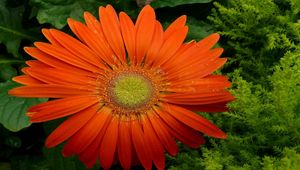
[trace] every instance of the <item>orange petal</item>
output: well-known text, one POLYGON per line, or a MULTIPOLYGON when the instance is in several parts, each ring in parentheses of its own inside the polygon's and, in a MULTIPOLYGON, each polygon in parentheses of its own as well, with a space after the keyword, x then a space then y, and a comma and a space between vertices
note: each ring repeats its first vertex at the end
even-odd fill
POLYGON ((215 60, 213 60, 202 64, 197 66, 198 65, 191 65, 179 71, 173 72, 172 71, 172 75, 167 76, 169 81, 177 81, 178 79, 185 80, 202 78, 212 74, 215 71, 221 67, 226 63, 226 58, 218 58, 215 60), (176 74, 177 73, 179 74, 176 74))
MULTIPOLYGON (((52 29, 50 29, 50 33, 57 39, 64 48, 52 48, 46 51, 51 52, 48 54, 57 54, 56 51, 60 51, 59 52, 64 54, 64 56, 68 56, 69 60, 71 57, 71 55, 73 55, 72 59, 77 58, 78 60, 82 60, 82 62, 86 63, 87 66, 90 65, 89 67, 100 68, 104 69, 104 67, 100 59, 86 46, 79 41, 65 33, 58 30, 52 29)), ((97 72, 99 71, 95 71, 93 72, 97 72)))
POLYGON ((183 123, 190 127, 207 135, 210 136, 218 138, 223 138, 223 139, 227 137, 227 135, 221 130, 213 124, 199 115, 198 115, 195 113, 175 105, 168 104, 164 103, 163 106, 164 109, 178 120, 183 123))
POLYGON ((187 98, 192 98, 192 96, 196 96, 202 98, 206 96, 213 96, 228 95, 228 94, 225 89, 231 86, 231 84, 225 76, 217 75, 210 75, 200 79, 193 79, 185 80, 179 81, 181 80, 170 82, 169 86, 165 91, 172 93, 173 94, 171 94, 166 95, 170 97, 187 98))
POLYGON ((220 38, 220 35, 217 33, 213 33, 215 34, 212 34, 208 36, 202 40, 197 43, 197 46, 199 46, 201 50, 199 50, 199 53, 202 52, 208 51, 210 49, 217 43, 220 38))
POLYGON ((155 34, 154 32, 152 43, 148 50, 146 57, 145 64, 151 66, 152 64, 157 58, 158 53, 163 43, 163 28, 161 24, 157 21, 155 27, 155 34))
POLYGON ((86 96, 76 96, 72 97, 68 97, 66 98, 53 100, 33 106, 28 109, 29 114, 27 114, 30 118, 31 123, 32 122, 43 122, 56 119, 74 114, 89 107, 98 102, 98 100, 96 97, 86 96))
POLYGON ((24 86, 15 88, 9 91, 9 94, 13 96, 23 97, 36 98, 60 98, 73 96, 78 95, 90 95, 91 93, 91 91, 87 89, 79 89, 74 87, 61 85, 54 85, 42 84, 40 85, 24 86))
POLYGON ((234 100, 234 97, 233 97, 228 94, 229 95, 217 97, 212 97, 204 99, 199 100, 191 99, 192 98, 186 99, 178 99, 166 100, 166 102, 178 105, 207 105, 216 103, 227 102, 227 103, 234 100), (193 101, 194 100, 196 101, 193 101))
MULTIPOLYGON (((172 137, 169 132, 165 127, 165 126, 161 120, 155 115, 154 116, 150 116, 149 119, 152 125, 153 129, 166 150, 167 150, 170 155, 174 156, 176 155, 178 151, 178 147, 176 143, 172 137)), ((154 114, 156 113, 152 113, 154 114)))
POLYGON ((129 58, 131 63, 135 64, 135 44, 136 46, 135 39, 135 28, 133 23, 129 16, 126 13, 122 12, 119 14, 121 30, 123 38, 128 54, 129 58))
POLYGON ((226 63, 227 59, 225 58, 220 58, 211 63, 209 63, 207 67, 200 72, 201 74, 200 73, 199 77, 204 77, 211 74, 215 71, 221 67, 226 63))
POLYGON ((150 150, 151 153, 152 151, 152 159, 158 170, 163 170, 165 166, 165 162, 164 149, 162 145, 154 131, 151 124, 149 119, 147 118, 146 117, 143 123, 143 128, 145 135, 145 141, 147 142, 145 145, 148 143, 150 150))
POLYGON ((186 15, 182 15, 169 25, 164 34, 164 38, 166 39, 173 34, 176 30, 180 29, 185 26, 186 20, 186 15))
MULTIPOLYGON (((109 45, 104 38, 105 37, 100 37, 96 35, 99 33, 96 33, 91 30, 86 26, 83 24, 82 23, 70 20, 68 21, 70 22, 74 22, 73 24, 76 29, 78 30, 78 34, 79 34, 81 38, 90 49, 96 54, 100 61, 101 60, 102 60, 108 64, 111 65, 115 64, 118 61, 114 61, 117 60, 113 58, 114 55, 109 45)), ((102 69, 106 69, 103 64, 104 63, 101 63, 101 67, 102 69)))
POLYGON ((130 123, 125 121, 120 121, 119 127, 118 148, 118 153, 120 162, 122 166, 125 170, 129 170, 131 166, 131 158, 132 152, 131 154, 132 146, 131 135, 130 131, 131 127, 130 128, 130 123))
POLYGON ((99 8, 99 16, 101 21, 102 29, 107 41, 117 56, 120 60, 125 62, 126 61, 125 50, 123 41, 120 29, 120 25, 117 14, 116 13, 114 9, 111 5, 107 5, 107 7, 106 8, 102 7, 99 8))
POLYGON ((146 5, 141 11, 137 19, 136 24, 136 52, 137 64, 140 64, 145 56, 152 42, 153 36, 155 29, 156 21, 155 17, 156 18, 154 10, 150 5, 146 5))
POLYGON ((222 102, 228 102, 233 100, 234 99, 232 95, 228 91, 224 90, 207 89, 204 91, 196 91, 193 93, 175 93, 163 95, 161 95, 161 98, 165 100, 164 101, 171 103, 181 104, 186 105, 201 105, 217 103, 222 102))
POLYGON ((190 56, 196 55, 194 54, 197 53, 196 42, 194 41, 190 41, 190 42, 182 44, 172 58, 172 60, 170 60, 162 65, 162 68, 166 71, 164 72, 169 72, 171 73, 179 69, 177 68, 179 67, 187 62, 190 62, 190 56))
POLYGON ((188 27, 186 26, 182 28, 177 30, 166 39, 165 40, 157 56, 158 56, 157 60, 155 60, 154 66, 160 66, 164 63, 170 60, 171 58, 181 46, 186 36, 188 31, 188 27))
POLYGON ((136 121, 132 121, 131 124, 131 131, 133 143, 135 149, 139 159, 141 163, 146 170, 151 170, 152 164, 151 160, 151 156, 148 149, 145 147, 149 147, 148 146, 144 146, 145 142, 144 134, 143 133, 140 123, 136 121))
POLYGON ((54 38, 50 32, 50 30, 48 29, 43 28, 42 31, 43 34, 51 44, 62 47, 60 43, 58 42, 60 41, 58 41, 54 38))
POLYGON ((25 74, 28 75, 28 69, 31 67, 25 67, 20 70, 25 74))
POLYGON ((183 86, 170 86, 168 89, 164 90, 168 92, 181 93, 185 95, 186 95, 190 93, 209 92, 217 92, 224 91, 222 90, 231 86, 230 82, 207 82, 199 80, 194 80, 194 82, 192 78, 192 80, 187 80, 183 82, 188 82, 190 81, 192 85, 186 84, 185 85, 187 86, 181 85, 183 86), (197 84, 199 85, 196 85, 197 84))
POLYGON ((55 84, 68 85, 72 85, 77 86, 75 85, 84 86, 89 86, 92 88, 96 86, 96 78, 87 77, 87 76, 78 75, 74 75, 74 72, 63 71, 53 68, 46 68, 42 69, 38 68, 28 68, 25 73, 43 82, 45 82, 48 84, 55 84))
POLYGON ((80 160, 85 163, 85 164, 88 168, 92 168, 93 166, 96 162, 99 157, 99 152, 102 141, 105 134, 109 125, 110 125, 112 119, 111 115, 109 118, 107 118, 103 127, 96 138, 95 138, 91 144, 86 147, 79 155, 80 155, 80 160))
POLYGON ((12 78, 12 80, 18 83, 25 85, 34 85, 43 84, 43 82, 31 77, 27 75, 22 75, 20 76, 19 76, 12 78))
POLYGON ((65 49, 63 48, 59 48, 55 46, 51 45, 47 43, 40 42, 36 42, 34 43, 36 47, 43 52, 64 62, 80 68, 86 70, 93 72, 99 72, 99 69, 98 69, 86 62, 80 58, 70 53, 65 49))
POLYGON ((78 154, 85 150, 94 140, 98 135, 103 127, 104 127, 106 120, 110 118, 111 116, 111 110, 105 107, 104 107, 100 110, 99 110, 97 114, 83 127, 77 133, 73 135, 64 147, 62 153, 65 156, 69 156, 73 154, 78 154))
POLYGON ((105 38, 102 28, 101 24, 93 15, 88 12, 85 12, 84 15, 85 20, 88 28, 94 33, 93 40, 98 44, 97 48, 100 48, 96 51, 100 53, 102 53, 98 56, 101 56, 101 58, 105 58, 105 60, 108 64, 112 65, 114 63, 113 58, 114 54, 106 39, 105 38), (103 56, 102 54, 103 53, 103 56))
POLYGON ((89 29, 93 32, 95 32, 95 33, 98 37, 99 38, 103 39, 104 36, 101 24, 100 23, 92 14, 88 12, 84 12, 84 18, 87 25, 89 29))
POLYGON ((113 162, 113 160, 117 145, 118 136, 119 122, 117 118, 113 118, 109 126, 108 127, 104 136, 102 142, 100 149, 100 153, 99 158, 100 156, 100 162, 101 166, 105 169, 109 169, 111 166, 113 162))
POLYGON ((192 148, 198 148, 202 143, 203 145, 205 141, 202 135, 201 135, 194 130, 188 127, 177 120, 167 112, 163 111, 159 108, 155 108, 156 112, 168 126, 170 130, 170 131, 175 137, 186 145, 192 148))
POLYGON ((173 73, 172 71, 172 76, 170 75, 168 76, 168 80, 171 81, 173 81, 179 78, 183 80, 193 79, 198 78, 202 78, 212 74, 215 71, 221 67, 226 63, 227 59, 225 58, 216 58, 218 59, 207 61, 209 62, 204 62, 200 65, 191 65, 187 67, 184 69, 180 70, 180 72, 175 72, 179 74, 176 75, 174 71, 173 73))
MULTIPOLYGON (((172 88, 186 88, 190 87, 209 88, 223 88, 221 89, 227 88, 231 86, 231 84, 226 76, 218 75, 209 75, 203 78, 187 80, 182 80, 171 82, 170 83, 169 87, 172 88)), ((188 89, 187 91, 189 91, 188 89)))
POLYGON ((178 106, 183 107, 189 110, 195 111, 206 112, 224 112, 228 111, 227 103, 229 102, 218 102, 220 103, 216 103, 204 105, 180 105, 178 106))
POLYGON ((54 68, 38 60, 29 60, 25 62, 27 63, 26 64, 31 67, 42 68, 49 68, 47 67, 52 68, 54 68))
POLYGON ((84 40, 79 33, 79 30, 75 27, 75 23, 76 21, 71 18, 68 18, 67 21, 69 27, 79 40, 81 40, 83 43, 87 44, 84 40))
POLYGON ((42 62, 45 63, 50 66, 55 68, 59 68, 59 69, 64 71, 67 70, 71 70, 75 72, 77 73, 75 74, 81 74, 91 76, 93 76, 94 75, 90 72, 86 70, 82 69, 79 68, 62 61, 48 54, 43 52, 37 48, 31 47, 25 47, 24 49, 28 54, 42 62))
MULTIPOLYGON (((132 153, 131 157, 132 161, 132 166, 134 166, 141 165, 140 161, 138 157, 135 149, 134 148, 133 143, 132 145, 132 153)), ((131 132, 130 130, 130 134, 131 136, 131 132)))
POLYGON ((186 55, 176 56, 178 57, 174 59, 182 62, 181 63, 181 64, 178 63, 168 70, 170 74, 168 76, 170 80, 172 76, 177 75, 181 73, 181 75, 187 71, 188 70, 190 70, 194 72, 201 72, 199 71, 206 69, 204 68, 210 67, 210 64, 217 60, 223 52, 223 49, 221 48, 216 48, 206 52, 207 53, 200 53, 200 54, 196 51, 194 50, 200 50, 197 48, 191 48, 190 52, 194 52, 194 54, 188 53, 186 55))
POLYGON ((54 147, 63 142, 69 138, 82 128, 96 113, 98 108, 98 105, 94 105, 79 112, 69 118, 57 127, 47 138, 45 146, 49 148, 54 147))
MULTIPOLYGON (((98 148, 99 143, 98 136, 80 155, 80 158, 79 158, 85 165, 87 169, 92 169, 93 167, 96 163, 99 157, 98 155, 99 155, 97 151, 99 150, 99 146, 98 148), (83 157, 82 155, 84 155, 84 159, 83 157)), ((100 142, 101 144, 101 141, 100 142)))

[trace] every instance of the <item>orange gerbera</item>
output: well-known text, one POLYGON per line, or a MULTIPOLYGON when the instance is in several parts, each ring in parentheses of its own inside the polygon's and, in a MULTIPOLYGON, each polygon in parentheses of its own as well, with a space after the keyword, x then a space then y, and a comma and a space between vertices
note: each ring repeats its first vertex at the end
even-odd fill
POLYGON ((64 156, 76 154, 88 167, 92 167, 98 158, 103 169, 109 169, 113 163, 119 162, 124 169, 129 169, 133 165, 140 163, 146 169, 151 169, 153 163, 159 169, 163 169, 165 165, 164 150, 174 157, 178 151, 175 138, 191 148, 196 148, 205 142, 202 134, 218 138, 226 138, 226 134, 210 122, 192 111, 218 112, 226 110, 226 103, 233 100, 233 96, 226 90, 231 84, 226 77, 219 75, 212 75, 212 72, 219 68, 226 62, 226 58, 219 58, 224 49, 220 48, 211 49, 219 39, 219 34, 213 34, 199 42, 192 41, 188 43, 183 43, 189 28, 185 26, 186 16, 182 16, 175 20, 164 32, 161 25, 156 19, 154 11, 149 5, 143 8, 138 17, 135 25, 129 17, 123 11, 118 16, 112 6, 108 6, 99 8, 100 21, 86 11, 84 14, 85 24, 69 19, 68 24, 78 40, 58 30, 52 29, 42 29, 43 33, 50 43, 36 42, 34 47, 26 47, 25 51, 37 60, 31 60, 26 62, 28 66, 22 70, 26 74, 13 78, 24 86, 12 89, 9 93, 14 96, 25 97, 59 98, 31 107, 28 112, 31 122, 44 122, 67 116, 71 116, 51 133, 46 142, 46 147, 53 147, 67 140, 62 152, 64 156))

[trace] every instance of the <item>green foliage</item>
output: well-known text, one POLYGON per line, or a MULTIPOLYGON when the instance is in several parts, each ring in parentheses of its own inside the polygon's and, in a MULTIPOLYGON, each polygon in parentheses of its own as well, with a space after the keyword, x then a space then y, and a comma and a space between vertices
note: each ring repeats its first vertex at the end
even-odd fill
POLYGON ((236 55, 231 58, 232 68, 242 67, 243 71, 241 74, 246 80, 258 83, 264 84, 264 78, 272 72, 271 68, 287 51, 295 49, 295 47, 299 45, 300 39, 300 21, 297 19, 299 11, 299 1, 295 0, 290 1, 258 0, 243 0, 243 4, 238 0, 230 0, 228 4, 222 5, 219 3, 214 3, 217 9, 213 10, 209 19, 220 33, 228 39, 227 48, 235 49, 236 55))
POLYGON ((263 169, 280 169, 295 170, 300 168, 299 162, 300 134, 300 78, 299 24, 295 15, 299 13, 297 1, 280 2, 288 5, 288 9, 284 9, 273 1, 243 1, 243 3, 233 0, 229 2, 230 9, 217 3, 218 11, 213 11, 213 17, 208 17, 227 39, 223 40, 227 48, 235 49, 236 58, 231 58, 230 70, 234 70, 230 76, 233 82, 232 92, 236 97, 236 101, 230 104, 231 111, 223 113, 223 116, 218 115, 206 116, 214 121, 224 130, 229 134, 228 140, 220 141, 211 138, 208 143, 199 152, 187 151, 180 153, 176 159, 172 160, 172 165, 168 168, 173 170, 182 169, 205 169, 209 170, 228 169, 250 170, 263 169))
POLYGON ((0 71, 1 69, 0 76, 0 80, 7 80, 12 78, 12 77, 17 75, 17 73, 15 69, 9 64, 0 64, 0 71))
POLYGON ((198 151, 192 150, 188 152, 186 152, 180 153, 176 158, 170 157, 167 158, 169 159, 168 161, 170 164, 168 169, 171 170, 185 170, 189 169, 192 170, 198 170, 202 168, 200 165, 201 165, 200 159, 198 151), (177 167, 176 165, 177 163, 177 167))
POLYGON ((153 0, 151 4, 151 6, 153 6, 155 8, 170 7, 174 7, 180 5, 190 4, 203 3, 208 3, 212 1, 213 0, 187 0, 189 1, 185 0, 153 0))
POLYGON ((42 24, 45 23, 49 23, 56 27, 57 28, 63 28, 67 23, 67 18, 72 18, 76 20, 82 20, 84 11, 93 11, 93 14, 96 14, 96 12, 99 6, 104 5, 101 1, 89 0, 31 0, 33 6, 36 7, 37 11, 37 17, 38 21, 42 24))
POLYGON ((265 170, 275 170, 273 169, 280 170, 288 170, 286 169, 293 170, 300 169, 300 154, 296 153, 295 150, 286 148, 284 148, 282 158, 269 157, 269 156, 264 157, 263 161, 263 165, 262 169, 265 170))
POLYGON ((29 106, 31 106, 45 101, 45 99, 26 99, 9 96, 7 93, 7 91, 18 85, 15 83, 9 82, 5 82, 7 83, 1 83, 0 86, 0 123, 9 130, 14 132, 29 126, 30 122, 29 123, 28 118, 25 114, 29 106))
MULTIPOLYGON (((77 158, 73 157, 67 158, 63 157, 61 153, 60 152, 61 148, 48 149, 44 148, 43 149, 43 154, 45 155, 39 155, 28 157, 30 156, 17 156, 12 159, 11 169, 16 170, 55 170, 86 170, 86 168, 84 165, 77 161, 77 158)), ((96 170, 98 167, 95 166, 92 170, 96 170)))
POLYGON ((290 170, 299 169, 300 129, 300 71, 300 50, 296 50, 292 52, 287 52, 281 60, 279 64, 275 66, 273 75, 266 79, 271 85, 271 89, 266 89, 259 85, 255 85, 244 80, 240 75, 240 71, 236 71, 231 74, 233 81, 233 86, 232 93, 236 96, 236 101, 230 104, 231 111, 223 113, 224 116, 217 115, 207 116, 219 124, 224 131, 228 132, 229 136, 227 140, 221 141, 213 139, 209 139, 209 144, 202 148, 201 153, 191 154, 191 152, 180 154, 170 169, 211 169, 215 170, 220 169, 254 169, 286 169, 290 170))
POLYGON ((136 3, 131 0, 119 0, 115 1, 107 0, 100 0, 102 1, 96 0, 30 0, 32 6, 33 6, 34 10, 31 15, 37 15, 36 17, 40 24, 48 23, 55 27, 59 29, 63 28, 67 23, 67 18, 71 18, 79 21, 83 21, 83 15, 84 11, 88 11, 98 18, 98 8, 101 6, 105 6, 109 4, 113 5, 116 10, 120 10, 125 11, 132 17, 136 17, 139 10, 136 3))
MULTIPOLYGON (((20 73, 20 69, 24 66, 24 61, 31 58, 22 51, 23 46, 31 46, 34 40, 42 41, 40 27, 53 27, 66 29, 66 19, 70 17, 78 20, 82 20, 83 11, 89 11, 98 17, 98 9, 100 5, 112 4, 117 11, 126 11, 134 20, 143 5, 150 3, 156 10, 158 19, 166 26, 179 15, 187 14, 189 30, 187 41, 194 39, 198 41, 209 34, 216 31, 222 33, 220 45, 226 49, 224 56, 229 57, 229 62, 221 72, 228 73, 233 83, 231 90, 236 97, 235 101, 229 105, 231 111, 219 114, 201 114, 214 122, 228 134, 228 139, 223 140, 207 137, 207 143, 195 150, 187 148, 180 144, 181 152, 175 157, 167 156, 166 169, 175 170, 255 170, 259 169, 268 170, 293 170, 300 169, 300 77, 300 0, 220 0, 214 3, 215 7, 210 13, 213 0, 113 0, 0 0, 0 151, 0 170, 38 170, 53 169, 62 170, 85 169, 84 165, 76 157, 65 158, 60 154, 61 146, 51 149, 47 149, 43 147, 46 136, 58 126, 64 119, 38 124, 30 125, 25 114, 28 107, 43 101, 45 99, 25 99, 8 96, 7 91, 17 85, 9 80, 20 73)), ((111 169, 121 169, 118 165, 111 169)), ((98 165, 93 169, 99 169, 98 165)))
MULTIPOLYGON (((213 26, 206 22, 201 20, 197 20, 196 18, 192 17, 188 17, 187 20, 186 24, 187 24, 189 30, 186 38, 186 42, 193 40, 198 41, 206 37, 214 32, 214 30, 213 26)), ((166 29, 174 20, 170 20, 172 21, 167 21, 163 23, 164 28, 166 29)))
POLYGON ((0 43, 4 43, 6 47, 8 52, 14 55, 14 57, 18 57, 18 52, 20 45, 21 40, 24 39, 35 40, 35 36, 34 38, 28 31, 23 28, 22 24, 22 20, 24 12, 24 6, 12 7, 8 7, 6 3, 6 0, 0 0, 0 43))
POLYGON ((187 38, 187 41, 191 40, 195 40, 198 41, 202 39, 210 34, 214 32, 213 29, 213 27, 211 25, 204 21, 200 21, 194 18, 190 17, 188 17, 187 22, 188 28, 189 26, 189 30, 186 40, 187 38))
POLYGON ((14 64, 22 64, 26 61, 19 59, 11 58, 7 58, 1 55, 0 56, 0 71, 1 69, 0 76, 0 82, 4 81, 9 80, 13 77, 17 75, 17 70, 11 65, 14 64))
POLYGON ((290 0, 290 4, 293 12, 293 14, 297 15, 300 11, 300 1, 296 0, 290 0))
MULTIPOLYGON (((60 147, 56 147, 58 148, 48 149, 44 148, 44 155, 46 155, 46 158, 45 163, 46 163, 48 168, 50 169, 63 170, 85 170, 86 168, 86 167, 75 159, 79 159, 77 158, 73 157, 67 158, 63 157, 61 153, 60 153, 62 148, 60 147)), ((92 169, 96 170, 97 168, 97 166, 96 166, 92 169)))

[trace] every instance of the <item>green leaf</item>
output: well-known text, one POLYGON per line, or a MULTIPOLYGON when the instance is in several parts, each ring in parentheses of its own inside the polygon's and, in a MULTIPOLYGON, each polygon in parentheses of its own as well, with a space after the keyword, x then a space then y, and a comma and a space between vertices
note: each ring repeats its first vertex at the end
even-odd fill
POLYGON ((21 40, 24 39, 34 40, 35 38, 29 34, 26 30, 23 29, 22 24, 22 20, 24 12, 24 6, 20 6, 13 8, 7 7, 6 4, 6 0, 0 0, 0 43, 4 43, 6 47, 8 52, 12 54, 16 57, 18 56, 18 51, 20 44, 21 40))
POLYGON ((12 64, 22 64, 26 62, 23 60, 16 59, 4 58, 4 56, 0 54, 0 71, 1 69, 0 76, 0 82, 6 81, 11 79, 13 77, 17 75, 17 71, 16 68, 13 67, 12 64))
POLYGON ((83 12, 85 11, 89 11, 95 14, 98 9, 99 6, 104 5, 104 3, 99 1, 93 0, 31 0, 33 6, 37 8, 38 8, 37 17, 38 21, 42 24, 45 23, 49 23, 56 27, 60 29, 64 27, 67 23, 67 18, 72 18, 76 20, 82 20, 83 12))
POLYGON ((10 165, 12 170, 53 170, 48 168, 47 163, 44 158, 44 156, 36 153, 32 153, 30 154, 20 154, 12 157, 10 161, 11 164, 10 165))
POLYGON ((196 18, 189 17, 187 20, 187 24, 189 28, 189 31, 187 36, 187 40, 196 40, 198 41, 213 33, 213 26, 203 21, 195 19, 196 18))
MULTIPOLYGON (((62 146, 63 145, 61 145, 54 148, 48 149, 44 147, 43 149, 42 147, 42 155, 30 154, 32 155, 26 154, 28 155, 20 155, 16 156, 11 159, 11 169, 16 170, 85 170, 87 169, 83 163, 76 157, 72 156, 73 157, 65 157, 61 154, 62 146)), ((94 167, 89 170, 98 170, 100 166, 96 165, 94 167)))
POLYGON ((22 60, 12 59, 0 59, 0 64, 11 64, 20 63, 24 63, 26 62, 22 60))
POLYGON ((292 12, 297 15, 300 11, 300 1, 298 0, 290 0, 291 8, 292 8, 292 12))
MULTIPOLYGON (((0 71, 1 69, 0 76, 0 81, 5 81, 9 80, 13 77, 17 75, 17 73, 16 69, 9 64, 4 64, 0 64, 0 71)), ((0 62, 1 63, 1 60, 0 62)))
POLYGON ((11 131, 15 132, 27 127, 31 124, 28 119, 28 118, 25 114, 29 106, 30 106, 46 101, 46 99, 31 99, 19 98, 11 96, 9 96, 7 92, 11 89, 18 86, 16 85, 18 84, 9 81, 8 82, 2 83, 0 85, 0 122, 3 126, 11 131))
MULTIPOLYGON (((194 40, 198 41, 206 37, 214 32, 214 27, 206 22, 202 20, 198 20, 193 17, 189 17, 188 16, 186 25, 188 26, 188 33, 185 41, 187 42, 188 41, 194 40)), ((172 22, 168 21, 169 22, 164 22, 162 23, 164 28, 166 29, 172 22)))
POLYGON ((151 6, 154 8, 172 7, 174 7, 180 5, 190 4, 203 3, 208 3, 212 1, 213 0, 153 0, 155 1, 151 2, 151 6))
MULTIPOLYGON (((47 166, 49 169, 64 170, 84 170, 86 169, 85 165, 78 160, 78 158, 74 157, 70 157, 66 158, 62 156, 61 151, 62 147, 58 146, 60 147, 51 148, 51 149, 44 148, 43 152, 46 157, 47 166)), ((99 168, 95 167, 92 169, 95 170, 99 168)))

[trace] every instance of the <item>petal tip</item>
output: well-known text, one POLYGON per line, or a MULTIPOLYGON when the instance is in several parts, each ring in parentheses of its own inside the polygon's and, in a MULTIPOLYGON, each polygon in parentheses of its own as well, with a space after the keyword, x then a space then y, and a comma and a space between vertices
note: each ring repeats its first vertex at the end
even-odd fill
POLYGON ((55 146, 55 145, 52 144, 50 140, 49 142, 48 138, 45 143, 45 147, 47 148, 51 148, 55 146))
POLYGON ((41 31, 42 32, 45 37, 46 35, 49 30, 50 29, 44 28, 42 28, 41 31))
POLYGON ((75 20, 71 18, 67 18, 67 23, 69 24, 73 24, 71 23, 75 22, 75 20))
POLYGON ((148 4, 149 5, 144 6, 141 11, 140 13, 145 12, 154 14, 155 17, 155 12, 153 8, 148 4))
POLYGON ((29 54, 30 50, 31 49, 34 47, 23 47, 23 49, 25 52, 29 54))
POLYGON ((224 133, 217 138, 223 139, 227 139, 228 135, 227 134, 223 132, 224 133))
POLYGON ((185 24, 187 19, 187 15, 183 15, 178 18, 181 22, 185 24))
POLYGON ((210 35, 214 37, 214 40, 215 38, 217 42, 220 38, 220 34, 218 33, 214 33, 210 35))
MULTIPOLYGON (((17 82, 18 77, 13 77, 11 80, 15 82, 17 82)), ((8 93, 8 95, 10 91, 9 89, 8 93)))
POLYGON ((16 96, 14 95, 15 93, 15 89, 12 89, 7 92, 10 96, 16 96))
POLYGON ((86 11, 85 10, 83 14, 84 16, 84 17, 92 15, 90 12, 86 11))

